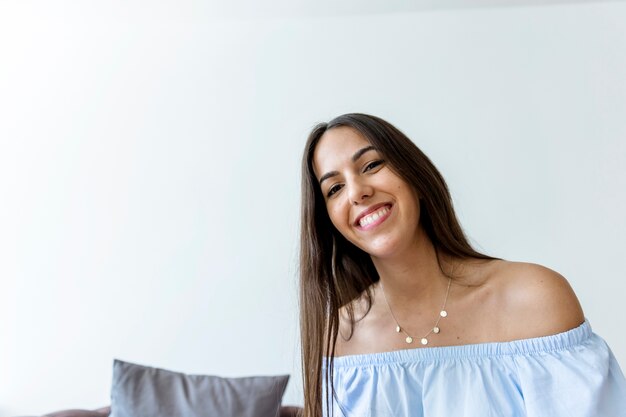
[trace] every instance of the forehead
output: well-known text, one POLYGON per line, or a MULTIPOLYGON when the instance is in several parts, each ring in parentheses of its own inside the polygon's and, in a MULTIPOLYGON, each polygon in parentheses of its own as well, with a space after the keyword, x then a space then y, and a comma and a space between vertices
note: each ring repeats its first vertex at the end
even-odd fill
POLYGON ((339 169, 343 165, 352 163, 351 157, 359 150, 370 145, 360 132, 350 127, 344 126, 328 129, 320 139, 313 153, 313 168, 315 173, 318 178, 325 173, 339 169))

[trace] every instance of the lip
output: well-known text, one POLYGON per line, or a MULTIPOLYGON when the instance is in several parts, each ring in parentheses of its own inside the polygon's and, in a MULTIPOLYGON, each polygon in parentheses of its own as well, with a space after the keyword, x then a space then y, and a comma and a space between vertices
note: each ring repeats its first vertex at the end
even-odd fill
POLYGON ((381 208, 387 206, 390 210, 394 206, 390 203, 386 202, 384 203, 376 204, 362 211, 356 218, 354 222, 355 227, 361 230, 366 230, 374 227, 381 223, 389 217, 390 213, 386 216, 382 217, 378 219, 374 222, 366 226, 361 226, 359 222, 364 217, 379 210, 381 208))

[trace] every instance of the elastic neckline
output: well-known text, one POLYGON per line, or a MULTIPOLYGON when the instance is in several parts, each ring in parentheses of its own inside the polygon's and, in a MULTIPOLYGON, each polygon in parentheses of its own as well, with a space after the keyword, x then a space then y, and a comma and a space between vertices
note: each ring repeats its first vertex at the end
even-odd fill
MULTIPOLYGON (((592 330, 587 318, 583 323, 577 327, 567 331, 553 335, 503 342, 492 342, 453 346, 447 346, 424 348, 415 348, 375 353, 350 355, 335 357, 333 362, 335 367, 384 364, 391 363, 464 358, 520 355, 524 356, 562 350, 582 343, 591 337, 592 330)), ((324 357, 323 363, 325 368, 328 358, 324 357)))

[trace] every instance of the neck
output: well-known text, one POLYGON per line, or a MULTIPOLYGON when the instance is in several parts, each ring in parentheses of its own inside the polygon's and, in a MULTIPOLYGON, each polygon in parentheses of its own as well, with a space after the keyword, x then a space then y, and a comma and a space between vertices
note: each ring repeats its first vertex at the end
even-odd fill
MULTIPOLYGON (((433 302, 440 303, 441 294, 445 292, 449 278, 442 272, 437 259, 437 254, 432 243, 421 227, 414 244, 392 257, 383 259, 371 257, 381 280, 387 298, 398 311, 404 310, 410 306, 429 304, 433 302)), ((443 257, 440 253, 441 267, 447 268, 443 257)))

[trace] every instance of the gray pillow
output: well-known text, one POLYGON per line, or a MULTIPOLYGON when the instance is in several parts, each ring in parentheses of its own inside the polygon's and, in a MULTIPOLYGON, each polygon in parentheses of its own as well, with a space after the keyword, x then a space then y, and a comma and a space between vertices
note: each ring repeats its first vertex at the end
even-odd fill
POLYGON ((268 417, 278 417, 282 398, 290 375, 272 376, 259 376, 236 378, 224 378, 216 376, 191 375, 114 360, 113 371, 113 382, 111 392, 111 417, 268 417))

